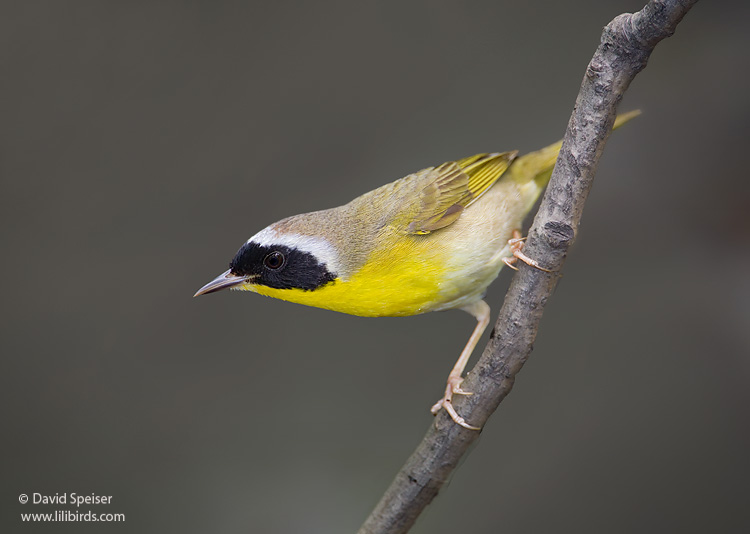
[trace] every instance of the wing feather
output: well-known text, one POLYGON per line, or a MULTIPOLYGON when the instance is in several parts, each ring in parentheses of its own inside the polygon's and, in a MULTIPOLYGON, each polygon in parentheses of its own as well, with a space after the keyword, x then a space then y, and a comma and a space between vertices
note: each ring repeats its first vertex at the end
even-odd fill
POLYGON ((424 169, 392 184, 398 192, 398 209, 390 224, 408 233, 417 234, 426 234, 447 226, 456 221, 464 210, 475 201, 494 184, 507 169, 518 153, 514 152, 479 154, 451 162, 447 162, 437 167, 424 169))

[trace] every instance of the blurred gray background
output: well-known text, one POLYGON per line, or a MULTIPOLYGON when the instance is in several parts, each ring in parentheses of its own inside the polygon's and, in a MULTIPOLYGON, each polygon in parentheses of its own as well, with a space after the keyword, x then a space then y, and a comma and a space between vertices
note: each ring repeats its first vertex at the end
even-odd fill
MULTIPOLYGON (((427 410, 441 394, 446 377, 475 322, 459 311, 396 319, 362 319, 234 292, 191 299, 196 289, 224 270, 243 240, 282 216, 334 206, 419 168, 482 151, 538 148, 562 136, 584 71, 605 24, 621 12, 639 10, 644 1, 451 2, 3 2, 0 14, 1 320, 2 532, 344 533, 356 530, 433 419, 427 410), (122 524, 21 524, 20 513, 76 509, 18 503, 19 493, 111 494, 112 505, 79 508, 127 515, 122 524)), ((750 527, 750 333, 750 222, 747 144, 750 137, 749 3, 701 2, 657 49, 626 95, 621 110, 642 108, 644 115, 610 138, 563 280, 548 307, 532 356, 467 459, 412 531, 417 534, 457 532, 747 532, 750 527)), ((498 310, 511 273, 503 272, 487 299, 498 310)))

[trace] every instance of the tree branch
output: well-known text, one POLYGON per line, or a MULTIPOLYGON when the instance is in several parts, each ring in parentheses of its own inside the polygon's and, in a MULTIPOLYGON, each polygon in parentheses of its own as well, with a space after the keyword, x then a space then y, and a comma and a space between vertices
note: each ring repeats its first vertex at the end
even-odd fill
MULTIPOLYGON (((617 106, 630 83, 645 66, 654 47, 663 39, 672 35, 678 23, 697 0, 651 0, 639 13, 619 15, 604 28, 599 46, 587 68, 551 179, 530 231, 524 252, 554 272, 548 273, 523 265, 512 281, 488 344, 474 369, 468 374, 462 387, 475 394, 456 399, 457 410, 473 425, 483 426, 512 387, 517 374, 530 354, 544 307, 557 284, 569 248, 575 238, 586 198, 591 187, 599 159, 615 119, 617 106)), ((479 437, 479 432, 462 428, 441 411, 421 442, 402 468, 374 510, 359 530, 359 534, 397 534, 407 532, 425 507, 431 502, 469 447, 479 437)))

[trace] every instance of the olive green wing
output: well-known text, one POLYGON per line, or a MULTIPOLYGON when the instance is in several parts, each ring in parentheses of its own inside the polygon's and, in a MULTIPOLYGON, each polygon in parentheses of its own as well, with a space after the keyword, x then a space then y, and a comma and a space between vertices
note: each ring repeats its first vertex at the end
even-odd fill
POLYGON ((413 234, 426 234, 449 225, 459 218, 463 210, 472 204, 497 181, 508 168, 518 152, 514 152, 479 154, 459 160, 445 163, 437 167, 424 169, 392 184, 398 190, 394 196, 398 198, 396 210, 390 224, 400 230, 413 234))

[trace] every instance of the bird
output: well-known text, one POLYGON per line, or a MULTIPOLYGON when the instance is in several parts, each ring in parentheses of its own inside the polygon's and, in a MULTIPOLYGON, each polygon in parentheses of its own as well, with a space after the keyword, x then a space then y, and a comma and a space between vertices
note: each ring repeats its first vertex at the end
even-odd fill
MULTIPOLYGON (((364 317, 409 316, 436 311, 459 309, 471 314, 478 322, 448 377, 443 396, 430 409, 434 415, 444 408, 456 424, 471 430, 481 430, 459 415, 452 404, 454 395, 471 395, 461 387, 464 368, 490 320, 490 307, 482 298, 504 265, 514 268, 518 259, 540 270, 548 270, 523 253, 522 223, 549 181, 562 142, 519 156, 517 151, 482 153, 422 169, 360 196, 343 206, 291 216, 265 227, 244 242, 229 264, 230 268, 199 289, 194 296, 228 289, 247 291, 287 301, 364 317)), ((618 116, 615 129, 641 112, 635 111, 618 116)))

